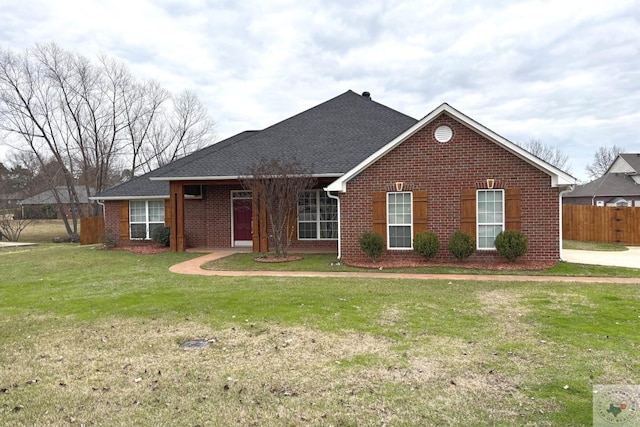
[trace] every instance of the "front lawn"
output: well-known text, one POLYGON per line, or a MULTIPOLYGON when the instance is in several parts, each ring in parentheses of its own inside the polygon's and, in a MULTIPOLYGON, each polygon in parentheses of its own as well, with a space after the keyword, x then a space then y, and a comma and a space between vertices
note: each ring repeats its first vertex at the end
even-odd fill
POLYGON ((580 250, 593 251, 605 251, 609 252, 614 251, 627 251, 628 249, 625 245, 606 243, 590 242, 586 242, 571 240, 563 240, 563 248, 566 249, 580 250))
POLYGON ((445 425, 550 426, 592 425, 592 384, 640 384, 640 343, 637 332, 640 325, 640 293, 637 285, 536 282, 499 282, 333 278, 213 277, 174 275, 167 267, 198 254, 178 253, 143 255, 63 244, 0 250, 0 367, 0 425, 186 425, 217 426, 242 425, 270 426, 445 425), (183 350, 179 344, 192 339, 210 340, 207 348, 183 350))
MULTIPOLYGON (((377 271, 389 273, 440 274, 480 274, 503 275, 520 275, 598 277, 640 277, 640 269, 636 269, 621 267, 597 266, 560 262, 552 268, 538 271, 526 270, 487 270, 458 267, 445 267, 441 266, 427 267, 395 268, 387 268, 377 271)), ((203 269, 226 271, 309 271, 332 272, 345 272, 372 271, 368 269, 352 267, 337 262, 335 255, 327 254, 302 254, 303 259, 299 261, 279 263, 266 263, 254 261, 256 254, 250 253, 239 253, 217 260, 208 262, 203 265, 203 269)))

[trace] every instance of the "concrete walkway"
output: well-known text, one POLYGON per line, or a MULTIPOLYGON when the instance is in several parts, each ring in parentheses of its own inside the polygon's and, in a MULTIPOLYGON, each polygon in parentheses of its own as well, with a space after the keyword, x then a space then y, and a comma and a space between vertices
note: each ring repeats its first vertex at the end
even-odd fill
POLYGON ((38 244, 34 243, 28 243, 10 242, 6 242, 0 241, 0 249, 3 248, 17 247, 24 246, 34 246, 38 244))
POLYGON ((551 281, 572 283, 576 282, 585 283, 621 283, 640 284, 640 278, 585 277, 542 276, 505 275, 437 274, 387 273, 382 273, 374 271, 352 272, 322 272, 274 271, 227 271, 205 270, 200 267, 207 262, 222 258, 238 252, 231 249, 220 249, 200 257, 180 263, 169 268, 172 273, 208 276, 245 277, 307 277, 356 278, 389 279, 449 280, 486 281, 510 281, 543 282, 551 281))
POLYGON ((615 251, 611 252, 605 251, 593 251, 575 250, 563 249, 563 255, 567 262, 592 265, 615 266, 633 268, 640 268, 640 247, 628 247, 628 251, 615 251))

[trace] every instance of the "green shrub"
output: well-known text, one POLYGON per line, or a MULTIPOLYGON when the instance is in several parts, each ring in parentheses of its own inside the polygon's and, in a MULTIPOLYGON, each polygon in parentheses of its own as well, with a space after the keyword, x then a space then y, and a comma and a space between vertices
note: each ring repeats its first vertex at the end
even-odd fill
POLYGON ((522 256, 527 252, 528 244, 528 239, 524 234, 516 230, 507 230, 497 234, 495 241, 495 247, 499 253, 513 263, 517 258, 522 256))
POLYGON ((382 237, 378 234, 374 232, 366 232, 359 238, 360 247, 362 251, 366 253, 369 258, 374 261, 381 255, 384 247, 384 241, 382 237))
POLYGON ((170 228, 168 227, 158 227, 153 231, 152 236, 152 240, 159 243, 163 244, 165 246, 169 246, 170 244, 170 228))
POLYGON ((418 233, 415 238, 413 243, 414 251, 415 252, 423 257, 428 260, 432 258, 437 254, 440 247, 439 237, 434 233, 426 231, 423 232, 418 233))
POLYGON ((448 248, 451 254, 452 254, 459 260, 461 260, 468 257, 475 252, 475 242, 472 236, 465 232, 461 231, 455 231, 449 240, 448 244, 448 248))
POLYGON ((119 239, 118 235, 110 230, 106 230, 103 235, 103 243, 105 247, 109 248, 113 248, 117 246, 118 244, 119 239))

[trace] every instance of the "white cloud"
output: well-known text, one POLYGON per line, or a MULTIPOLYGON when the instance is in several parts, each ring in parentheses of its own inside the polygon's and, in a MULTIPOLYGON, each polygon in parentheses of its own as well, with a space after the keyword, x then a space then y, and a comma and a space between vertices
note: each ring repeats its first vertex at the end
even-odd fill
POLYGON ((243 130, 263 128, 352 88, 355 92, 370 91, 375 100, 420 119, 442 102, 447 102, 502 135, 518 142, 534 138, 562 148, 572 159, 574 174, 584 179, 584 167, 600 145, 615 144, 640 152, 637 129, 640 100, 639 48, 640 10, 636 0, 606 2, 562 1, 403 1, 292 1, 120 0, 105 2, 96 0, 8 2, 0 0, 1 46, 24 50, 38 42, 50 41, 94 59, 100 52, 122 59, 140 79, 155 79, 172 92, 193 88, 209 107, 222 138, 243 130))

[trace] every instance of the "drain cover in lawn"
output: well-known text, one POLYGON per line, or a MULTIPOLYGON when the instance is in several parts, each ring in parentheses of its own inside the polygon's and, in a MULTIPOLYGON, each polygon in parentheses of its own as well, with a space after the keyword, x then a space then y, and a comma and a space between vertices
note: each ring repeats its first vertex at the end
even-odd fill
POLYGON ((211 342, 215 342, 215 340, 199 339, 195 340, 192 340, 184 342, 179 346, 182 348, 187 349, 200 348, 207 347, 211 342))

